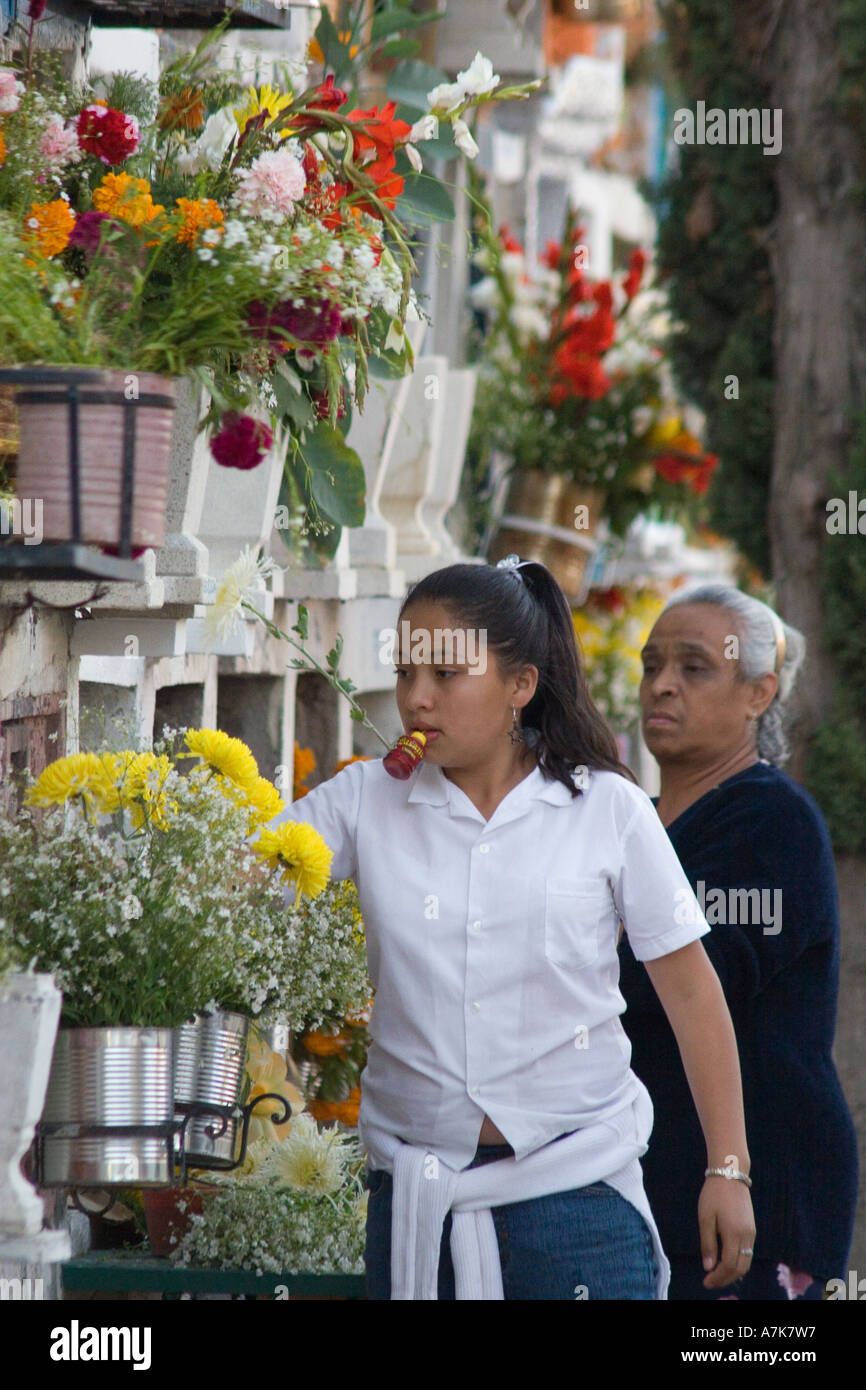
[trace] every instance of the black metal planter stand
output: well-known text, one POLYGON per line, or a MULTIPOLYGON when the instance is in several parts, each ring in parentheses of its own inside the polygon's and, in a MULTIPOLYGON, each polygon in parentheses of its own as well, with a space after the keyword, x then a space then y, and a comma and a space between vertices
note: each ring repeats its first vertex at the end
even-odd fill
POLYGON ((117 1189, 137 1187, 134 1177, 112 1183, 93 1183, 46 1182, 44 1143, 47 1138, 143 1138, 164 1139, 170 1141, 173 1171, 176 1167, 179 1172, 166 1183, 146 1183, 148 1188, 166 1188, 187 1185, 189 1161, 186 1145, 186 1129, 192 1119, 211 1117, 215 1123, 206 1130, 214 1140, 221 1137, 232 1121, 242 1120, 239 1157, 235 1160, 195 1157, 192 1164, 197 1169, 228 1172, 241 1166, 246 1157, 249 1127, 253 1111, 265 1101, 275 1102, 282 1109, 269 1115, 275 1126, 286 1123, 291 1117, 291 1107, 286 1098, 276 1093, 266 1093, 243 1105, 214 1105, 195 1102, 177 1106, 181 1117, 163 1124, 147 1125, 109 1126, 63 1122, 40 1122, 37 1127, 35 1143, 35 1182, 38 1187, 66 1187, 73 1191, 107 1191, 111 1197, 110 1205, 114 1203, 117 1189))

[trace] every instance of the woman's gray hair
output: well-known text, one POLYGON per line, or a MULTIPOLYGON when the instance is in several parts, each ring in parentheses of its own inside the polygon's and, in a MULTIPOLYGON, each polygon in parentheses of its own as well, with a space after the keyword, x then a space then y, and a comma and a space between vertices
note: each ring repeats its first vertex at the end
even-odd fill
POLYGON ((778 677, 778 690, 771 703, 757 721, 756 742, 758 755, 778 765, 787 760, 789 749, 784 730, 785 708, 806 652, 806 640, 802 633, 783 622, 767 605, 732 586, 718 583, 702 585, 677 594, 668 601, 663 612, 685 603, 707 603, 723 608, 735 616, 739 646, 738 679, 754 680, 767 673, 776 673, 778 677), (774 618, 785 635, 785 654, 781 669, 776 672, 777 646, 774 618))

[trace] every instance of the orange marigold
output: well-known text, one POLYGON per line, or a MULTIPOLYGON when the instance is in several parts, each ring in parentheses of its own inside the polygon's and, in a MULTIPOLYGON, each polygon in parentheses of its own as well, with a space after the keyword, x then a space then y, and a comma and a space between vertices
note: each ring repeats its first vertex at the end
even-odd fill
POLYGON ((6 151, 6 145, 2 130, 0 128, 0 165, 5 161, 6 151))
POLYGON ((192 200, 181 197, 176 200, 178 208, 183 216, 183 223, 176 233, 176 239, 186 245, 193 246, 202 230, 208 227, 221 225, 224 220, 223 211, 213 199, 204 199, 192 200))
POLYGON ((357 761, 363 761, 372 760, 368 757, 363 755, 354 755, 346 759, 339 761, 335 766, 332 775, 336 775, 340 771, 347 766, 357 761))
POLYGON ((116 174, 110 173, 105 175, 93 194, 93 206, 95 210, 111 215, 135 227, 147 225, 164 211, 164 206, 152 203, 149 182, 142 178, 135 178, 125 173, 116 174))
POLYGON ((203 128, 205 118, 205 109, 202 92, 197 89, 186 87, 179 93, 167 99, 158 118, 158 123, 161 129, 184 129, 192 131, 203 128))
POLYGON ((48 259, 64 250, 69 241, 70 235, 75 224, 75 218, 68 204, 64 199, 59 198, 48 203, 32 203, 29 215, 25 218, 24 225, 25 236, 37 242, 41 254, 48 259))
POLYGON ((341 1033, 331 1036, 313 1030, 302 1038, 303 1045, 306 1050, 316 1056, 330 1056, 343 1054, 348 1043, 348 1039, 341 1033))
POLYGON ((311 789, 302 786, 316 766, 315 754, 312 749, 300 747, 296 740, 294 746, 293 773, 293 800, 301 799, 311 789))

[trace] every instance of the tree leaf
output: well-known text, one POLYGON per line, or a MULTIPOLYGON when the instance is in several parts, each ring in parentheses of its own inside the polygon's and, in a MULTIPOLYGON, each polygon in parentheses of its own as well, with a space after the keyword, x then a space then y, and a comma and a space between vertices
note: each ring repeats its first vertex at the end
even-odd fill
POLYGON ((365 477, 363 465, 357 452, 348 446, 341 431, 322 421, 306 438, 300 446, 300 454, 310 470, 310 486, 313 499, 329 519, 341 526, 357 527, 363 524, 365 513, 365 477))
POLYGON ((395 38, 385 43, 379 51, 380 55, 383 59, 390 59, 400 57, 409 57, 418 53, 422 47, 420 41, 407 38, 395 38))

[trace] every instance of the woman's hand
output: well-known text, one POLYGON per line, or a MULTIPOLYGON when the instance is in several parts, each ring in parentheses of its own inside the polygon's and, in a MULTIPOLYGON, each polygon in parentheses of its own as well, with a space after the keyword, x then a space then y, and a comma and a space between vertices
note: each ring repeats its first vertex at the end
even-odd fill
POLYGON ((752 1266, 752 1254, 741 1254, 743 1250, 753 1251, 756 1231, 750 1194, 747 1185, 739 1180, 711 1176, 706 1178, 699 1198, 698 1211, 702 1258, 705 1270, 711 1270, 703 1280, 704 1286, 709 1289, 721 1288, 744 1276, 752 1266), (719 1257, 719 1241, 721 1241, 721 1257, 719 1257))

